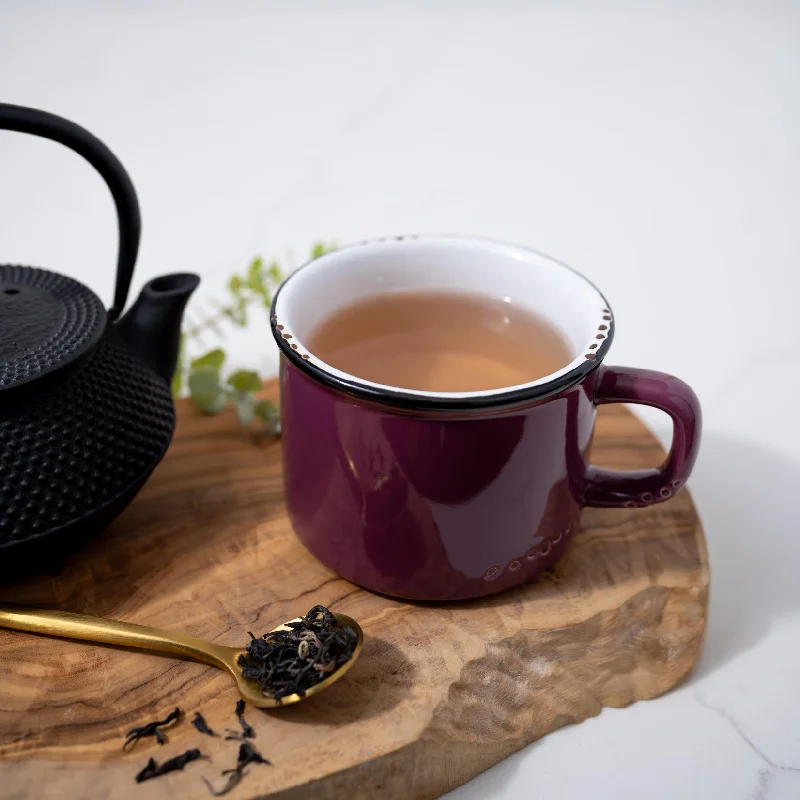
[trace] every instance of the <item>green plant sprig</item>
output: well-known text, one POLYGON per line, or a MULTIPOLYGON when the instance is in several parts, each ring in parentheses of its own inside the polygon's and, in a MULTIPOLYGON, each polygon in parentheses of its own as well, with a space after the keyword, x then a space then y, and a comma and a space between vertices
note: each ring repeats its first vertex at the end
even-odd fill
MULTIPOLYGON (((173 395, 178 396, 186 385, 192 401, 202 412, 213 415, 219 413, 232 404, 242 425, 252 429, 256 423, 256 432, 276 436, 280 435, 280 421, 278 409, 271 401, 257 397, 263 386, 263 378, 253 370, 239 369, 227 374, 223 372, 227 356, 223 348, 217 347, 187 361, 187 350, 191 344, 201 339, 203 333, 210 331, 220 337, 224 336, 223 324, 230 324, 245 329, 248 323, 248 311, 255 306, 260 307, 268 316, 274 293, 286 276, 278 262, 274 260, 267 264, 258 256, 250 264, 244 274, 234 274, 227 282, 228 297, 225 302, 217 301, 215 311, 198 322, 184 327, 181 338, 178 362, 172 384, 173 395)), ((336 249, 332 244, 317 243, 311 250, 310 260, 336 249)))

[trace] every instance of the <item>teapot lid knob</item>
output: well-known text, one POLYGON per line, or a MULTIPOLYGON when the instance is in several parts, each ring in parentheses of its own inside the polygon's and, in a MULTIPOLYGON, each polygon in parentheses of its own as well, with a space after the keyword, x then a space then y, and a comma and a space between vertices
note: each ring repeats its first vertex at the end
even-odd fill
POLYGON ((76 362, 94 350, 105 329, 107 314, 100 299, 92 290, 75 280, 59 274, 36 268, 0 264, 0 393, 23 386, 76 362))

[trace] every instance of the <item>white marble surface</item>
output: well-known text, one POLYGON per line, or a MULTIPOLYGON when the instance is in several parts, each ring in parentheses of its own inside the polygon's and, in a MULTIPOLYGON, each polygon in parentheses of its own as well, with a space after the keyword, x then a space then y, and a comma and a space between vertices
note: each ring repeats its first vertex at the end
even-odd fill
MULTIPOLYGON (((691 487, 706 526, 712 561, 712 604, 705 655, 690 682, 665 697, 601 716, 550 735, 453 793, 454 800, 473 798, 800 798, 800 528, 797 501, 800 478, 798 295, 800 291, 800 6, 796 3, 541 2, 537 3, 233 3, 177 5, 160 3, 0 2, 0 99, 49 109, 79 121, 107 142, 131 170, 143 204, 144 234, 136 282, 166 271, 191 269, 202 273, 207 297, 254 254, 302 257, 317 237, 348 240, 406 231, 475 233, 532 245, 577 266, 606 291, 619 323, 611 361, 672 371, 694 385, 706 409, 705 443, 691 487)), ((116 237, 111 203, 99 180, 79 159, 43 141, 0 133, 0 258, 46 266, 80 277, 110 301, 116 237)), ((267 369, 276 356, 264 329, 229 343, 237 363, 267 369)), ((658 413, 646 416, 663 438, 669 433, 658 413)))

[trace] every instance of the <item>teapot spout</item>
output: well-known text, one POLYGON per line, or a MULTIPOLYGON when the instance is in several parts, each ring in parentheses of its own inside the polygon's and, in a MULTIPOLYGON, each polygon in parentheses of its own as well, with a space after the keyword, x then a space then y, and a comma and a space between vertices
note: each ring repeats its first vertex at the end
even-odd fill
POLYGON ((187 301, 200 282, 199 276, 189 273, 178 273, 155 278, 145 285, 135 302, 117 324, 122 337, 130 344, 139 357, 167 382, 172 380, 178 356, 182 319, 187 301))

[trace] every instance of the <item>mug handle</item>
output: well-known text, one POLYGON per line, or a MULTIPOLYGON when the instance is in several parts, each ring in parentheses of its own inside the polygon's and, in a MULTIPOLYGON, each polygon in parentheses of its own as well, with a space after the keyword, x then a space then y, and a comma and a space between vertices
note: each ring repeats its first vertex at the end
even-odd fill
POLYGON ((701 409, 697 396, 687 384, 671 375, 644 369, 600 366, 601 373, 596 385, 594 401, 596 405, 624 402, 646 405, 665 411, 673 420, 673 433, 671 449, 662 467, 629 471, 620 471, 588 466, 583 504, 587 506, 606 507, 642 507, 665 501, 684 485, 691 472, 698 453, 702 423, 701 409))

